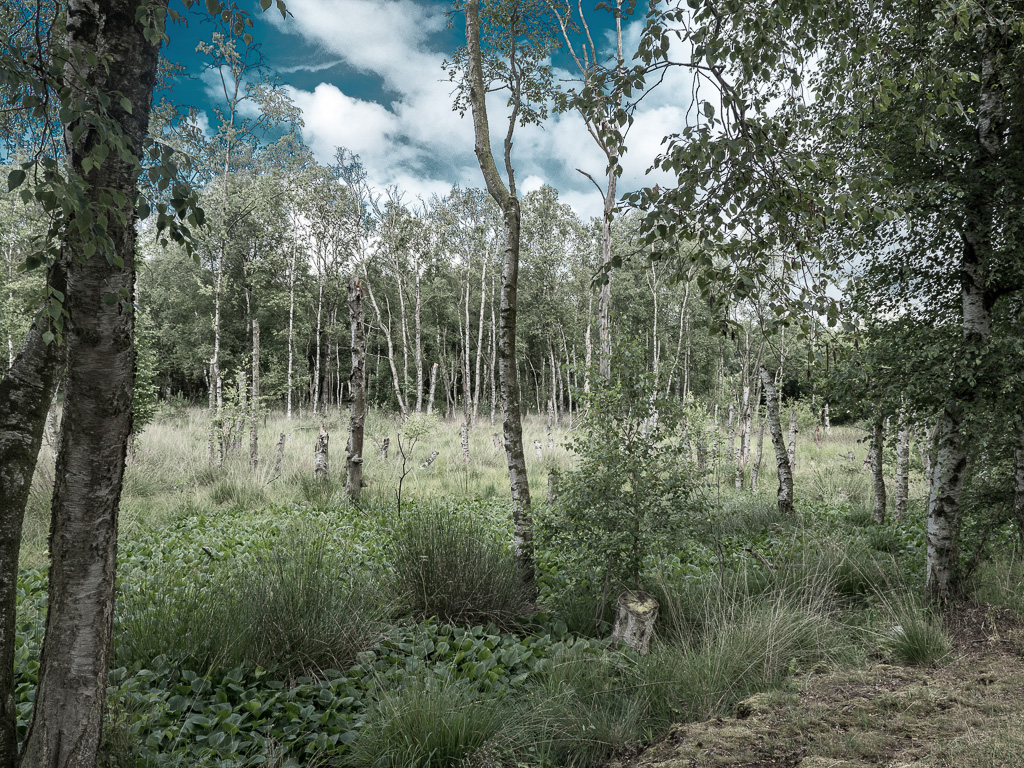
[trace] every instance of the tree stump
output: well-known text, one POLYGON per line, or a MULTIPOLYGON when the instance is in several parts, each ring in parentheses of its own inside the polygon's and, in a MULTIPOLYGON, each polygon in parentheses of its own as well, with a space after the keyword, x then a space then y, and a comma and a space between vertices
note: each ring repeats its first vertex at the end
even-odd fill
POLYGON ((439 452, 435 450, 430 455, 424 463, 420 467, 420 469, 425 469, 429 468, 439 455, 439 452))
POLYGON ((285 444, 286 440, 286 434, 282 432, 277 442, 273 472, 273 476, 276 477, 280 474, 282 468, 285 444))
POLYGON ((646 592, 627 590, 620 595, 617 601, 616 617, 611 637, 612 641, 621 641, 641 656, 648 653, 659 609, 659 605, 656 599, 646 592))
POLYGON ((503 451, 504 446, 502 438, 499 433, 493 433, 492 439, 495 450, 499 452, 503 451))
POLYGON ((550 471, 548 474, 548 484, 546 501, 550 504, 556 502, 558 495, 558 488, 560 476, 557 471, 550 471))
POLYGON ((536 455, 538 459, 542 459, 542 443, 538 440, 534 440, 534 446, 536 455))
POLYGON ((314 468, 314 472, 316 479, 325 482, 329 480, 329 464, 328 457, 329 435, 324 426, 321 426, 319 434, 315 444, 314 468))
POLYGON ((386 460, 388 456, 390 444, 390 438, 385 437, 382 442, 380 449, 380 458, 386 460))

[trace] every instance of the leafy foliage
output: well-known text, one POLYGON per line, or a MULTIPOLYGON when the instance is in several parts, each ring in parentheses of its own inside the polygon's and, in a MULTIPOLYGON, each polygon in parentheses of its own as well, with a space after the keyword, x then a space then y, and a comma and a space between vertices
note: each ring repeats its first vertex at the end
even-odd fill
POLYGON ((559 508, 550 526, 555 546, 585 569, 593 569, 606 590, 625 586, 639 589, 645 565, 651 556, 671 549, 691 526, 701 507, 699 476, 691 464, 677 402, 661 397, 652 375, 641 365, 637 348, 620 346, 613 360, 612 379, 598 383, 585 401, 586 415, 571 447, 578 457, 578 466, 560 480, 559 508))

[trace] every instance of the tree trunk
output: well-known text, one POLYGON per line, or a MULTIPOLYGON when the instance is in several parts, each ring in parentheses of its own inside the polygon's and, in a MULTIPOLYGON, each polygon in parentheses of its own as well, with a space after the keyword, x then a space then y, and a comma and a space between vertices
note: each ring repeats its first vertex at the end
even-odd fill
POLYGON ((319 412, 320 380, 321 373, 322 323, 323 283, 322 278, 319 282, 315 331, 315 341, 316 347, 314 361, 314 369, 312 381, 312 391, 311 395, 312 405, 312 413, 315 419, 319 412))
POLYGON ((434 403, 436 386, 438 375, 438 369, 439 365, 435 362, 431 368, 429 390, 426 411, 428 415, 432 413, 434 403))
POLYGON ((478 412, 482 387, 482 362, 484 355, 483 343, 484 339, 484 323, 486 304, 486 251, 482 269, 481 284, 481 297, 478 328, 477 350, 475 368, 475 381, 472 420, 475 425, 478 416, 478 412))
POLYGON ((897 449, 896 454, 896 480, 894 504, 894 517, 898 522, 905 517, 908 509, 909 483, 910 430, 905 411, 901 410, 898 423, 897 449))
MULTIPOLYGON (((22 754, 22 768, 94 767, 97 762, 106 697, 113 620, 118 510, 126 451, 132 424, 134 304, 130 297, 107 307, 105 294, 132 297, 135 280, 135 217, 136 165, 111 152, 102 165, 84 174, 82 164, 100 139, 91 127, 75 138, 66 126, 67 151, 76 174, 84 178, 95 210, 110 212, 106 230, 115 251, 85 257, 82 244, 70 236, 64 246, 69 249, 65 339, 67 355, 64 420, 57 463, 50 542, 49 601, 33 716, 22 754), (117 211, 106 198, 112 192, 123 194, 127 201, 117 211)), ((68 66, 65 82, 75 91, 82 77, 100 93, 121 92, 132 108, 125 111, 121 101, 113 98, 107 112, 123 126, 133 160, 141 155, 156 78, 157 47, 148 43, 136 18, 136 0, 116 0, 100 5, 73 0, 68 7, 67 42, 76 55, 68 66), (83 51, 101 51, 111 58, 106 67, 87 65, 83 51)))
POLYGON ((885 522, 886 508, 887 501, 884 474, 883 450, 884 446, 884 428, 883 421, 879 418, 872 423, 872 459, 871 463, 874 501, 873 520, 879 526, 885 522))
POLYGON ((767 419, 776 456, 779 484, 777 494, 778 509, 782 515, 790 515, 794 514, 793 499, 793 477, 780 420, 780 407, 778 395, 772 376, 765 367, 761 367, 760 374, 766 398, 767 412, 767 419))
POLYGON ((978 107, 976 113, 976 147, 966 171, 970 180, 963 196, 964 220, 960 227, 962 244, 960 266, 962 336, 949 397, 939 418, 938 447, 927 512, 927 566, 925 591, 929 599, 943 604, 953 597, 958 588, 958 544, 961 494, 968 464, 967 442, 964 432, 968 406, 975 400, 980 366, 991 335, 992 313, 997 279, 991 275, 996 191, 990 180, 992 167, 999 163, 1005 113, 1002 101, 1005 92, 997 62, 1007 38, 990 26, 978 45, 980 68, 978 107))
POLYGON ((387 324, 384 323, 381 310, 375 298, 370 281, 366 279, 365 287, 375 311, 379 326, 384 333, 387 345, 389 363, 392 375, 392 380, 395 393, 402 417, 409 415, 403 395, 396 364, 394 347, 390 323, 391 319, 390 306, 388 306, 389 319, 387 324))
MULTIPOLYGON (((47 328, 37 321, 32 323, 21 350, 0 382, 0 768, 15 768, 18 749, 13 671, 14 667, 18 562, 24 515, 33 476, 41 447, 46 419, 57 388, 60 366, 65 348, 54 341, 48 344, 42 340, 47 328)), ((66 268, 67 252, 47 270, 47 284, 65 296, 67 291, 66 268)), ((45 304, 40 311, 41 317, 46 308, 45 304)))
POLYGON ((752 468, 750 488, 751 492, 756 493, 758 488, 759 475, 763 457, 763 442, 765 430, 766 420, 761 417, 759 428, 757 444, 756 460, 752 468))
POLYGON ((249 464, 251 469, 255 470, 258 465, 258 437, 260 410, 259 405, 260 370, 260 328, 258 318, 254 316, 252 320, 252 361, 250 443, 250 449, 249 464))
POLYGON ((1017 433, 1016 442, 1014 449, 1014 478, 1015 476, 1013 507, 1014 518, 1018 528, 1018 532, 1022 545, 1024 545, 1024 429, 1019 429, 1017 433))
POLYGON ((423 409, 424 381, 422 341, 422 333, 421 310, 422 306, 421 295, 421 283, 419 262, 418 258, 415 265, 416 271, 415 279, 414 310, 415 336, 416 393, 416 412, 420 413, 423 409))
POLYGON ((293 242, 289 275, 289 310, 288 333, 288 356, 287 379, 286 410, 286 418, 290 421, 292 417, 293 379, 294 341, 295 280, 296 256, 296 249, 293 242))
POLYGON ((792 407, 790 413, 788 440, 788 457, 791 471, 795 471, 796 465, 796 439, 798 431, 798 423, 796 407, 792 407))
MULTIPOLYGON (((358 504, 361 497, 363 466, 364 429, 366 406, 365 379, 365 338, 364 313, 362 304, 363 290, 361 281, 356 277, 351 277, 348 287, 348 305, 351 328, 351 346, 352 366, 349 382, 351 400, 350 409, 350 426, 346 466, 347 470, 346 493, 352 502, 358 504)), ((422 402, 422 386, 420 386, 418 397, 422 402)))
POLYGON ((505 163, 510 188, 505 187, 498 172, 491 150, 486 108, 480 37, 479 0, 467 0, 465 7, 467 46, 469 54, 468 78, 475 137, 475 151, 488 191, 502 209, 505 232, 505 248, 500 297, 498 340, 499 375, 503 416, 503 428, 513 507, 514 547, 518 563, 528 584, 535 585, 531 504, 523 444, 519 385, 516 368, 516 323, 521 214, 519 201, 515 193, 514 175, 511 163, 512 134, 516 117, 514 112, 505 141, 505 163))

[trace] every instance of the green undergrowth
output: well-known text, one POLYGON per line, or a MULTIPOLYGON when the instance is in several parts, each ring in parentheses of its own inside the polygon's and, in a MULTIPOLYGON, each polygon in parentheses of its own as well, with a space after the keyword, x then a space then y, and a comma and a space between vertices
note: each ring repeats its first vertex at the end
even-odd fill
MULTIPOLYGON (((606 625, 616 596, 594 579, 573 551, 558 546, 558 511, 537 507, 540 598, 534 606, 523 593, 511 553, 510 511, 500 501, 410 502, 398 520, 389 504, 376 503, 360 509, 323 501, 249 511, 239 506, 184 511, 167 524, 138 528, 120 545, 114 650, 104 751, 107 766, 351 765, 356 766, 597 766, 622 750, 660 736, 674 723, 728 714, 740 700, 809 670, 855 665, 872 656, 923 666, 942 662, 949 645, 941 628, 914 600, 923 559, 913 520, 878 528, 851 522, 852 507, 804 506, 795 519, 781 519, 771 504, 758 498, 694 516, 679 547, 645 562, 644 586, 660 600, 659 635, 650 655, 642 658, 609 644, 606 625)), ((36 568, 20 573, 17 658, 19 730, 24 734, 31 707, 45 608, 45 573, 36 568)))

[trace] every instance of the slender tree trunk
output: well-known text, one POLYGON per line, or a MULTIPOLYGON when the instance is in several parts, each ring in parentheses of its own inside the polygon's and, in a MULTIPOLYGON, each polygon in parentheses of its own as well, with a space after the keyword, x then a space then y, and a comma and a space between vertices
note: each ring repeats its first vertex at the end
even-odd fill
POLYGON ((289 272, 289 310, 288 333, 288 362, 287 373, 286 418, 290 421, 292 417, 293 383, 294 348, 294 325, 295 291, 296 248, 293 242, 291 252, 291 260, 289 272))
POLYGON ((751 492, 756 493, 758 488, 759 475, 763 457, 763 447, 766 419, 760 418, 757 446, 756 459, 752 468, 750 488, 751 492))
MULTIPOLYGON (((65 347, 42 341, 47 328, 33 321, 21 350, 0 382, 0 768, 16 768, 18 748, 14 679, 14 668, 18 562, 25 509, 42 442, 47 415, 55 394, 65 347)), ((47 284, 63 295, 67 294, 66 263, 70 255, 66 252, 48 269, 47 284)), ((39 316, 45 316, 45 305, 40 308, 39 316)))
POLYGON ((436 385, 438 374, 438 363, 435 362, 431 368, 429 390, 426 411, 428 415, 432 413, 434 404, 436 385))
POLYGON ((314 361, 314 367, 311 398, 312 400, 312 412, 315 419, 319 411, 320 387, 321 370, 322 326, 323 282, 322 277, 319 281, 315 333, 315 341, 316 347, 314 361))
POLYGON ((416 412, 420 413, 423 409, 424 381, 422 339, 422 329, 421 312, 422 308, 420 268, 418 258, 416 264, 414 303, 415 343, 416 387, 416 412))
POLYGON ((258 465, 258 437, 260 410, 259 406, 260 370, 260 328, 258 318, 254 316, 252 320, 252 363, 250 438, 250 451, 249 462, 250 468, 255 470, 258 465))
POLYGON ((484 325, 486 298, 486 278, 487 264, 485 252, 481 278, 481 296, 478 329, 477 349, 475 371, 475 387, 474 391, 472 420, 474 424, 477 419, 482 387, 482 362, 484 355, 483 341, 484 337, 484 325))
POLYGON ((388 306, 388 324, 384 323, 381 310, 374 296, 371 284, 367 278, 364 284, 367 292, 375 311, 379 326, 384 333, 388 352, 388 359, 392 375, 393 386, 402 417, 409 415, 403 395, 395 359, 395 354, 391 328, 391 321, 390 306, 388 306))
POLYGON ((1014 478, 1015 476, 1013 507, 1014 518, 1018 528, 1018 534, 1021 540, 1021 544, 1024 545, 1024 429, 1018 429, 1014 449, 1014 478))
POLYGON ((796 465, 796 442, 798 430, 798 425, 797 412, 795 407, 791 407, 790 414, 788 438, 788 457, 791 471, 795 471, 796 465))
POLYGON ((873 521, 880 526, 885 522, 887 499, 884 478, 884 463, 883 459, 884 437, 884 428, 883 421, 877 417, 872 426, 871 466, 872 472, 874 498, 873 521))
POLYGON ((794 514, 793 499, 793 477, 780 420, 780 407, 778 395, 773 378, 766 368, 761 367, 760 374, 766 398, 767 412, 767 419, 776 456, 779 484, 777 494, 778 507, 781 514, 790 515, 794 514))
POLYGON ((588 292, 588 305, 587 324, 584 339, 585 362, 584 377, 584 393, 589 394, 591 390, 591 383, 590 378, 592 366, 593 347, 592 342, 592 322, 593 312, 592 305, 593 297, 592 292, 588 292))
POLYGON ((893 517, 898 521, 902 520, 907 514, 909 493, 909 469, 910 435, 909 425, 905 411, 901 409, 898 421, 898 427, 896 461, 896 479, 893 517))
POLYGON ((498 338, 499 375, 503 416, 503 428, 513 507, 514 549, 525 580, 531 586, 535 584, 531 503, 523 443, 519 385, 516 368, 516 324, 521 212, 516 192, 511 159, 512 135, 517 115, 513 112, 504 144, 506 169, 510 186, 506 188, 497 170, 491 150, 489 128, 487 119, 480 39, 479 0, 467 0, 465 7, 467 46, 469 54, 468 78, 475 137, 475 151, 489 192, 502 210, 505 232, 505 248, 500 297, 498 338))
MULTIPOLYGON (((109 211, 107 230, 116 252, 85 257, 81 244, 69 237, 68 284, 64 337, 67 350, 64 421, 57 464, 50 538, 49 601, 34 709, 21 760, 22 768, 92 768, 97 762, 106 698, 113 619, 118 510, 126 451, 132 425, 134 302, 126 299, 107 307, 103 297, 108 294, 132 296, 135 279, 135 168, 112 151, 101 166, 83 174, 82 163, 99 140, 95 130, 89 128, 76 138, 66 125, 67 151, 76 172, 85 178, 95 211, 109 211), (114 190, 127 198, 119 211, 98 196, 114 190)), ((68 6, 68 44, 79 53, 68 66, 66 84, 75 91, 82 77, 100 93, 121 92, 132 108, 126 111, 118 99, 113 99, 108 111, 123 127, 132 155, 140 157, 156 77, 157 47, 145 41, 142 25, 136 22, 136 0, 113 0, 101 6, 74 0, 68 6), (105 67, 87 65, 84 51, 102 51, 111 58, 105 67)))
MULTIPOLYGON (((365 328, 362 302, 363 292, 361 281, 356 277, 351 277, 348 287, 348 305, 351 328, 351 344, 352 366, 349 382, 349 388, 351 396, 350 415, 350 426, 346 466, 347 470, 346 493, 352 502, 358 504, 361 498, 363 467, 364 429, 366 406, 365 377, 365 328)), ((422 385, 418 396, 422 399, 422 385)))
POLYGON ((491 388, 490 405, 490 416, 489 423, 493 426, 495 419, 495 412, 498 399, 497 390, 497 379, 496 375, 498 351, 497 346, 497 326, 495 312, 494 289, 494 280, 492 276, 491 319, 490 337, 491 347, 490 368, 489 375, 491 388))

